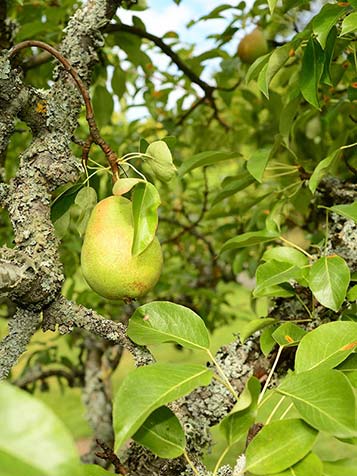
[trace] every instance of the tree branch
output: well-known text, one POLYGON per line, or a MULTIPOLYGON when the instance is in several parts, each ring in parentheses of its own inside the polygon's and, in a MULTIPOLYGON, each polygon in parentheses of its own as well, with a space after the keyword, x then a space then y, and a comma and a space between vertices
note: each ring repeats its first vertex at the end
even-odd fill
POLYGON ((24 309, 18 308, 14 316, 9 322, 9 333, 0 343, 0 380, 6 378, 9 374, 11 369, 16 363, 21 354, 26 350, 31 338, 38 328, 39 326, 39 313, 24 309))
MULTIPOLYGON (((32 128, 33 140, 27 150, 22 154, 18 171, 7 190, 9 195, 5 199, 14 232, 15 251, 21 251, 33 265, 32 282, 29 290, 23 290, 19 282, 9 293, 10 297, 19 307, 9 326, 9 334, 0 345, 1 361, 1 376, 6 376, 27 345, 38 324, 38 317, 42 309, 56 298, 61 288, 63 280, 62 267, 58 250, 59 241, 56 236, 50 216, 51 191, 65 183, 75 181, 79 174, 78 162, 72 155, 70 147, 81 106, 79 93, 65 71, 59 69, 55 70, 54 83, 50 90, 45 92, 25 87, 17 71, 13 70, 8 60, 2 55, 0 59, 0 109, 5 112, 1 115, 0 132, 0 155, 5 151, 17 115, 32 128)), ((108 0, 92 0, 77 9, 69 21, 66 30, 66 35, 61 45, 61 52, 76 69, 82 81, 87 82, 97 58, 96 49, 102 46, 100 27, 110 19, 105 16, 109 8, 114 15, 117 2, 108 0)), ((11 287, 15 280, 10 279, 11 287)), ((16 275, 18 270, 12 269, 16 275)))
POLYGON ((129 351, 133 356, 138 366, 142 365, 146 365, 153 362, 153 358, 150 353, 146 348, 135 345, 126 335, 126 326, 122 323, 103 318, 101 315, 92 310, 76 304, 61 296, 57 297, 59 298, 43 311, 43 330, 55 330, 56 323, 59 327, 59 331, 63 334, 71 332, 74 327, 80 328, 85 330, 104 339, 121 345, 129 351))
POLYGON ((33 40, 26 40, 14 46, 9 53, 9 58, 13 57, 22 49, 34 46, 43 49, 58 60, 74 80, 84 100, 86 111, 86 119, 89 126, 91 142, 90 142, 89 147, 93 142, 100 146, 107 158, 113 174, 114 181, 116 181, 119 173, 118 164, 118 157, 106 142, 101 136, 96 122, 90 96, 88 90, 79 76, 76 70, 59 51, 47 44, 41 41, 33 40))
POLYGON ((204 92, 206 97, 211 97, 216 87, 210 85, 199 77, 180 57, 177 53, 160 38, 140 28, 122 23, 118 24, 108 24, 103 31, 109 33, 120 32, 120 31, 132 34, 151 41, 162 50, 165 54, 171 58, 174 64, 194 83, 201 87, 204 92))

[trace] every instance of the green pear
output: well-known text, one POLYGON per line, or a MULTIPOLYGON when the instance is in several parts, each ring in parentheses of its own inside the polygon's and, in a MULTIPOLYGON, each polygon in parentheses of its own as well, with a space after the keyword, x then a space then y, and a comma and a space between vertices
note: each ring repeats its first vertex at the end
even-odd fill
POLYGON ((252 64, 258 57, 262 56, 268 52, 268 45, 263 33, 261 29, 257 27, 250 33, 245 36, 241 41, 239 45, 237 54, 243 63, 252 64))
POLYGON ((97 203, 90 217, 85 234, 81 255, 81 265, 83 274, 87 282, 92 289, 105 298, 114 299, 136 298, 145 294, 154 287, 160 277, 163 258, 160 244, 156 237, 144 251, 137 256, 133 256, 131 252, 134 232, 132 216, 132 202, 121 196, 111 196, 97 203))

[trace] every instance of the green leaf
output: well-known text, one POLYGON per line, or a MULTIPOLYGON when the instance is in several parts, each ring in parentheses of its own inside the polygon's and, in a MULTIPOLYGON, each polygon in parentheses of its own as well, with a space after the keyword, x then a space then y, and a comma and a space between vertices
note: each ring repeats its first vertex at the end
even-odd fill
POLYGON ((81 189, 76 196, 75 203, 81 211, 79 215, 76 220, 76 228, 78 232, 81 237, 84 235, 91 213, 97 202, 97 195, 95 190, 91 187, 86 186, 81 189))
POLYGON ((110 124, 112 114, 114 110, 114 103, 112 95, 108 91, 104 86, 97 85, 94 91, 92 101, 95 117, 97 123, 99 128, 103 127, 105 125, 110 124))
POLYGON ((138 255, 144 251, 151 243, 155 235, 158 223, 158 214, 157 209, 161 203, 159 194, 155 186, 148 182, 137 184, 134 190, 132 200, 132 209, 134 229, 134 235, 133 239, 132 252, 134 256, 138 255))
POLYGON ((271 154, 271 148, 261 148, 263 149, 256 150, 250 158, 247 163, 247 169, 252 176, 261 184, 263 175, 271 154))
POLYGON ((126 73, 119 65, 115 66, 112 78, 111 84, 113 91, 118 97, 120 100, 124 94, 126 90, 126 73))
POLYGON ((235 249, 243 248, 249 246, 253 246, 275 240, 279 237, 279 233, 268 231, 262 230, 264 231, 248 232, 233 238, 227 241, 221 248, 220 253, 230 250, 235 249))
POLYGON ((134 435, 150 414, 158 408, 189 393, 198 386, 209 385, 213 375, 212 371, 201 365, 192 365, 160 363, 156 363, 148 366, 137 368, 126 376, 114 398, 113 411, 113 420, 115 435, 115 452, 119 449, 127 439, 134 435))
POLYGON ((53 224, 55 229, 56 235, 59 239, 61 239, 67 234, 70 224, 71 219, 71 215, 69 210, 67 210, 64 214, 59 217, 53 224))
POLYGON ((264 295, 264 289, 273 286, 286 282, 293 279, 296 280, 301 276, 301 270, 296 266, 289 263, 272 260, 265 263, 261 265, 257 268, 256 275, 256 282, 257 284, 254 290, 254 296, 260 296, 264 295))
POLYGON ((268 0, 269 10, 270 8, 270 13, 273 14, 277 3, 277 0, 268 0))
POLYGON ((274 261, 289 263, 298 267, 303 267, 308 265, 309 261, 306 255, 294 248, 285 246, 276 246, 278 247, 271 248, 265 251, 261 259, 265 261, 269 261, 276 260, 274 261))
POLYGON ((270 83, 275 75, 287 61, 290 56, 290 51, 292 47, 292 43, 288 43, 275 49, 271 54, 267 63, 260 72, 258 78, 258 84, 261 90, 266 97, 269 98, 269 87, 270 83))
POLYGON ((300 419, 288 419, 282 420, 274 421, 265 426, 261 430, 249 445, 246 452, 247 461, 246 470, 254 474, 261 475, 272 474, 286 469, 293 465, 303 458, 311 449, 317 436, 317 432, 300 419))
POLYGON ((82 466, 82 470, 83 476, 109 476, 113 474, 112 472, 106 470, 99 466, 95 464, 83 464, 82 466))
MULTIPOLYGON (((357 371, 357 353, 354 353, 351 355, 338 366, 337 369, 342 371, 345 372, 352 372, 357 371)), ((357 342, 355 342, 355 347, 357 346, 357 342)))
POLYGON ((233 411, 240 411, 249 408, 254 411, 257 407, 258 400, 260 393, 261 388, 261 384, 259 380, 255 377, 251 376, 248 380, 243 390, 239 396, 238 400, 234 406, 233 411))
POLYGON ((147 163, 150 167, 155 175, 161 180, 166 182, 170 181, 175 174, 177 169, 173 163, 172 156, 169 148, 165 141, 161 140, 151 143, 147 148, 145 153, 151 156, 151 158, 147 160, 147 163))
POLYGON ((327 208, 335 213, 336 213, 345 217, 346 218, 354 221, 357 222, 357 202, 355 202, 351 204, 342 204, 333 206, 329 208, 327 208))
POLYGON ((138 431, 133 435, 133 439, 156 455, 162 458, 175 458, 179 456, 184 452, 186 443, 185 438, 185 434, 179 421, 173 412, 168 408, 163 406, 154 411, 145 421, 138 431))
POLYGON ((305 335, 302 339, 297 351, 295 359, 295 371, 299 373, 317 368, 322 369, 331 369, 345 360, 354 350, 357 344, 357 323, 348 321, 338 321, 324 324, 305 335))
POLYGON ((272 326, 265 328, 261 334, 259 340, 259 342, 261 350, 266 357, 269 355, 272 350, 276 345, 276 343, 272 336, 273 333, 276 328, 276 325, 272 325, 272 326))
POLYGON ((323 476, 357 476, 357 457, 353 458, 343 459, 337 461, 329 462, 323 461, 323 476))
POLYGON ((340 149, 333 152, 327 157, 321 161, 315 169, 312 175, 309 180, 309 187, 312 193, 315 193, 318 185, 322 178, 331 168, 340 155, 340 149))
POLYGON ((324 68, 321 78, 321 82, 330 86, 333 86, 333 80, 331 76, 331 68, 336 44, 337 34, 337 28, 334 26, 329 33, 324 50, 325 57, 324 68))
POLYGON ((346 10, 347 9, 342 8, 336 4, 325 4, 322 8, 318 14, 314 18, 312 24, 313 31, 317 38, 322 48, 325 49, 327 38, 332 28, 335 26, 339 19, 346 10))
POLYGON ((33 471, 37 470, 38 476, 65 476, 69 474, 75 476, 81 476, 79 457, 72 437, 62 422, 43 403, 26 392, 14 387, 4 381, 0 386, 0 419, 1 423, 0 442, 0 454, 1 470, 9 461, 9 456, 13 457, 14 467, 19 469, 15 476, 23 476, 34 475, 33 471), (29 472, 25 473, 28 467, 29 472))
POLYGON ((1 476, 48 476, 49 473, 42 471, 28 463, 25 462, 11 453, 4 451, 0 450, 0 460, 1 476))
POLYGON ((245 81, 247 85, 251 80, 256 79, 263 68, 266 67, 270 57, 270 53, 267 54, 256 59, 253 63, 249 68, 245 77, 245 81))
POLYGON ((290 468, 285 471, 271 475, 274 476, 322 476, 323 466, 321 461, 318 456, 313 453, 309 453, 309 454, 296 464, 290 468))
POLYGON ((212 200, 212 204, 214 205, 220 202, 224 199, 246 188, 250 185, 255 182, 255 181, 251 174, 246 170, 242 169, 238 176, 230 177, 226 177, 223 181, 221 188, 221 190, 216 194, 212 200))
POLYGON ((357 31, 357 12, 352 12, 344 19, 342 23, 342 27, 341 36, 357 31))
POLYGON ((273 332, 272 337, 281 347, 285 347, 298 344, 306 333, 306 331, 300 327, 292 323, 287 322, 281 325, 273 332))
POLYGON ((203 320, 197 314, 187 307, 170 302, 159 301, 149 303, 139 307, 130 318, 127 333, 130 339, 140 345, 146 345, 157 344, 167 342, 175 342, 187 348, 199 350, 205 350, 209 348, 209 335, 203 320))
POLYGON ((119 178, 115 183, 112 191, 114 196, 115 195, 120 196, 128 192, 135 186, 139 183, 144 183, 146 182, 142 179, 134 178, 119 178))
POLYGON ((277 322, 277 320, 273 318, 261 318, 257 319, 254 319, 250 321, 243 325, 243 327, 239 332, 240 339, 242 343, 244 343, 246 339, 258 331, 277 322))
POLYGON ((244 437, 245 438, 249 429, 255 422, 255 417, 253 412, 248 408, 243 410, 232 413, 226 416, 222 421, 219 426, 219 428, 229 446, 234 444, 244 437))
POLYGON ((56 222, 59 218, 65 214, 74 202, 77 192, 82 188, 82 184, 78 184, 74 185, 68 184, 61 188, 59 193, 57 193, 51 205, 51 218, 52 222, 56 222))
POLYGON ((84 210, 89 209, 91 210, 96 204, 97 202, 97 194, 94 188, 85 186, 78 192, 76 196, 74 201, 80 208, 84 210))
POLYGON ((305 47, 300 76, 300 89, 303 96, 308 102, 318 109, 320 109, 318 94, 318 87, 324 66, 324 53, 320 45, 317 40, 311 37, 306 47, 305 47))
POLYGON ((355 285, 350 289, 349 290, 347 294, 347 299, 351 302, 356 301, 357 299, 357 285, 355 285))
POLYGON ((350 271, 345 261, 340 256, 327 256, 319 258, 312 266, 308 278, 309 286, 315 298, 324 306, 337 312, 345 299, 350 280, 350 271))
POLYGON ((293 124, 294 119, 298 114, 299 109, 299 105, 301 101, 301 96, 298 90, 291 99, 283 108, 281 111, 279 121, 279 131, 283 138, 285 143, 288 144, 289 142, 290 131, 293 124))
POLYGON ((219 429, 225 438, 229 446, 233 445, 242 438, 245 437, 250 427, 254 424, 256 415, 256 410, 261 387, 261 385, 258 379, 254 377, 250 377, 232 412, 223 419, 219 425, 219 429))
POLYGON ((338 437, 349 437, 357 436, 356 399, 351 385, 346 377, 339 371, 331 369, 323 369, 319 368, 313 370, 289 376, 278 386, 277 391, 293 400, 295 406, 304 420, 317 429, 338 437))
POLYGON ((194 169, 199 167, 203 167, 215 164, 222 161, 236 159, 242 155, 236 152, 210 151, 206 151, 195 155, 189 159, 184 161, 177 172, 181 176, 194 169))

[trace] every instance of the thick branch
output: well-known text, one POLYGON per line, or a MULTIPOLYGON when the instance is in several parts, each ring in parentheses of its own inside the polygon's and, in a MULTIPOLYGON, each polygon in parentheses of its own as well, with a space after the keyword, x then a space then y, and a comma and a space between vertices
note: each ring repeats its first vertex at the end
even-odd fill
POLYGON ((43 325, 44 330, 55 330, 55 325, 58 324, 60 332, 64 334, 72 331, 74 327, 80 328, 85 330, 104 339, 121 345, 125 348, 134 356, 137 365, 146 365, 153 362, 153 358, 150 353, 146 348, 137 346, 126 336, 126 326, 122 323, 103 318, 101 315, 92 310, 76 304, 61 296, 43 311, 44 316, 43 325))
POLYGON ((25 350, 31 338, 39 326, 39 313, 19 308, 18 308, 13 318, 9 322, 9 333, 0 344, 0 380, 6 378, 9 374, 11 369, 16 363, 18 359, 25 350))
MULTIPOLYGON (((9 334, 1 344, 2 368, 2 375, 6 376, 20 354, 24 351, 29 340, 36 327, 40 310, 54 300, 60 291, 63 280, 62 268, 58 251, 59 242, 56 236, 50 217, 51 192, 60 185, 75 180, 79 174, 78 162, 72 156, 70 147, 81 106, 80 96, 72 81, 64 71, 56 71, 55 82, 51 89, 45 93, 23 86, 18 72, 12 70, 9 61, 0 56, 0 109, 5 112, 0 120, 5 121, 4 127, 0 122, 0 155, 5 151, 16 116, 22 117, 32 130, 33 141, 27 150, 22 154, 18 173, 8 189, 7 205, 15 236, 15 249, 24 253, 33 265, 34 272, 30 292, 23 294, 19 285, 12 288, 10 298, 22 307, 26 304, 27 310, 19 310, 16 314, 9 334)), ((117 2, 108 0, 92 0, 84 4, 82 8, 77 9, 67 26, 65 38, 61 45, 62 52, 75 67, 83 82, 88 82, 93 66, 97 59, 96 49, 102 46, 102 39, 99 28, 107 23, 106 13, 110 7, 113 15, 117 2)))

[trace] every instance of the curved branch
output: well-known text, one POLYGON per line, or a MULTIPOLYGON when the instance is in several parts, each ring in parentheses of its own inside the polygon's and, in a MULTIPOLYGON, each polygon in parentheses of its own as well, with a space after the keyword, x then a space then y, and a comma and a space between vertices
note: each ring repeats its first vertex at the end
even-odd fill
POLYGON ((91 140, 101 147, 107 158, 112 169, 114 181, 117 179, 119 171, 117 162, 118 157, 106 142, 101 136, 97 125, 95 119, 93 108, 88 90, 79 76, 76 70, 62 54, 54 48, 44 42, 35 40, 26 40, 14 46, 9 53, 9 58, 11 58, 23 49, 34 46, 42 49, 46 51, 60 62, 64 68, 73 78, 84 100, 86 111, 86 117, 90 130, 91 140))
POLYGON ((206 97, 211 97, 216 88, 210 85, 199 77, 180 57, 177 53, 160 38, 140 28, 122 23, 118 24, 108 24, 104 30, 107 33, 120 32, 120 31, 132 34, 150 40, 164 52, 168 56, 169 56, 179 69, 194 83, 201 87, 204 92, 206 97))

